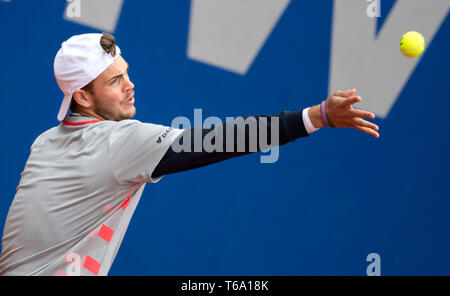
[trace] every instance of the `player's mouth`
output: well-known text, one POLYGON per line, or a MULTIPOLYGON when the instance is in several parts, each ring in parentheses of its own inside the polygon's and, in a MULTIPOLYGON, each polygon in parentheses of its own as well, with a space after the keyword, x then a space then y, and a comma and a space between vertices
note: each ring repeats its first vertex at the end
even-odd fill
POLYGON ((135 100, 134 96, 135 92, 133 91, 130 96, 126 101, 125 104, 130 105, 134 104, 135 100))

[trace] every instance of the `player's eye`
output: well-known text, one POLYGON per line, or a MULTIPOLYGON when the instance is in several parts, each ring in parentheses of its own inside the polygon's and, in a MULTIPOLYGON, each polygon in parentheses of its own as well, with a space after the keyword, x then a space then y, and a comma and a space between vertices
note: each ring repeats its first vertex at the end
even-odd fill
POLYGON ((118 77, 114 78, 112 81, 111 79, 111 84, 114 84, 120 82, 121 78, 122 77, 118 77))

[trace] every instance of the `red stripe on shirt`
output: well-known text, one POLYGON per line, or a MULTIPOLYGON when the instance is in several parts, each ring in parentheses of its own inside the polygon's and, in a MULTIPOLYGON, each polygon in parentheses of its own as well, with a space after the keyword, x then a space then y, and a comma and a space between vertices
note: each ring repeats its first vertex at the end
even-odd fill
POLYGON ((92 123, 101 122, 101 120, 90 120, 92 121, 76 122, 63 121, 63 124, 73 126, 77 126, 84 125, 92 123))

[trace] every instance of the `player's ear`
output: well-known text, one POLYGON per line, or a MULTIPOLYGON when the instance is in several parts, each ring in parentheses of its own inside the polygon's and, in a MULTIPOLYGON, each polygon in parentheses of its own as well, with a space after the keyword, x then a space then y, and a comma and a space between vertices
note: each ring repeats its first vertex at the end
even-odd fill
POLYGON ((92 96, 88 91, 81 89, 80 90, 76 90, 73 94, 73 99, 80 107, 87 108, 91 107, 92 103, 92 99, 91 96, 92 96))

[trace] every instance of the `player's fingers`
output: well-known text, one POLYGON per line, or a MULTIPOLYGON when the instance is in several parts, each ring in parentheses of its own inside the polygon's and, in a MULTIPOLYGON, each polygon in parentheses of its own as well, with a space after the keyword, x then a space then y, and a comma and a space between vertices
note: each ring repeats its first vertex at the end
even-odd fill
POLYGON ((352 109, 348 111, 351 112, 349 113, 355 117, 364 118, 375 119, 375 114, 371 112, 366 111, 357 109, 352 109))
POLYGON ((345 100, 344 105, 345 106, 350 106, 356 103, 358 103, 362 101, 362 98, 359 96, 353 96, 345 100))
POLYGON ((379 126, 373 123, 367 121, 360 118, 355 118, 354 121, 355 124, 360 126, 369 128, 376 131, 379 131, 379 126))
POLYGON ((358 125, 354 127, 356 129, 363 132, 368 134, 376 138, 379 138, 379 133, 370 128, 358 125))
POLYGON ((340 91, 340 90, 335 93, 335 95, 341 97, 346 98, 354 96, 355 92, 356 94, 356 89, 350 89, 352 90, 340 91))

